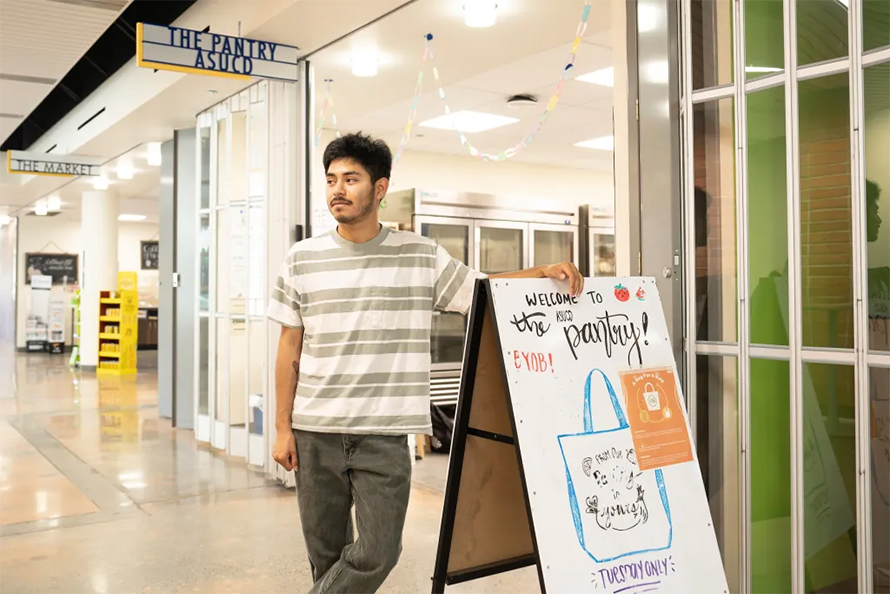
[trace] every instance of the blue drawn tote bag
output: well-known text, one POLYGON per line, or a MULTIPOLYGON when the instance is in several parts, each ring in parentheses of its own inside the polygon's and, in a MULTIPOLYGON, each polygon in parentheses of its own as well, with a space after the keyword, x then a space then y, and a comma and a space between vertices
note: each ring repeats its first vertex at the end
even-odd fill
POLYGON ((661 469, 639 471, 630 428, 611 383, 603 371, 596 369, 589 374, 585 386, 583 419, 584 433, 557 436, 565 464, 569 501, 579 544, 595 562, 609 562, 625 556, 670 548, 673 536, 669 502, 661 469), (617 428, 594 431, 591 406, 593 377, 596 373, 603 378, 618 424, 617 428))

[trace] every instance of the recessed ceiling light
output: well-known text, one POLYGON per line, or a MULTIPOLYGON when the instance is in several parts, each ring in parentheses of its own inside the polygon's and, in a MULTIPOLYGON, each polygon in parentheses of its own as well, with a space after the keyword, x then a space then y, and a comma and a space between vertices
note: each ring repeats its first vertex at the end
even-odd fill
POLYGON ((59 196, 50 196, 47 200, 47 210, 52 212, 56 212, 61 210, 61 200, 59 196))
POLYGON ((147 157, 147 161, 149 165, 154 166, 160 166, 162 163, 162 159, 161 142, 150 142, 147 146, 148 153, 147 157))
POLYGON ((614 151, 614 140, 613 136, 606 136, 576 143, 574 146, 608 151, 614 151))
POLYGON ((144 220, 147 218, 145 215, 129 214, 121 214, 118 218, 119 221, 135 222, 144 220))
POLYGON ((95 190, 107 190, 109 186, 109 180, 103 175, 93 178, 93 186, 95 190))
POLYGON ((526 94, 522 94, 518 95, 514 95, 507 100, 508 107, 515 108, 527 107, 536 105, 538 101, 536 97, 526 94))
POLYGON ((420 123, 419 126, 445 130, 455 130, 467 133, 475 133, 490 130, 518 122, 517 118, 496 115, 469 111, 460 111, 447 115, 443 115, 420 123))
POLYGON ((637 28, 640 33, 645 33, 654 31, 658 28, 663 16, 656 5, 643 3, 637 7, 637 28))
POLYGON ((378 72, 378 66, 379 60, 376 46, 368 45, 363 45, 353 49, 351 60, 351 70, 353 75, 359 77, 374 77, 378 72))
POLYGON ((465 25, 476 28, 492 27, 496 22, 496 14, 497 4, 495 0, 466 0, 463 8, 465 25))
POLYGON ((614 87, 614 68, 611 67, 601 69, 576 77, 576 80, 593 84, 610 87, 614 87))
POLYGON ((119 160, 117 168, 117 178, 124 180, 128 180, 133 179, 134 173, 134 166, 132 160, 127 158, 123 158, 119 160))
POLYGON ((46 216, 48 211, 47 207, 47 203, 45 199, 40 199, 35 203, 34 210, 35 215, 40 216, 46 216))

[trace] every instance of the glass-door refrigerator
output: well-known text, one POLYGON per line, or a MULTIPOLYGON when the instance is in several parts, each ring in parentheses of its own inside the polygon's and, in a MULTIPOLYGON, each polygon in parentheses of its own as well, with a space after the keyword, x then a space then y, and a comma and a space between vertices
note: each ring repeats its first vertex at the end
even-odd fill
MULTIPOLYGON (((431 356, 431 402, 438 404, 451 404, 459 387, 461 365, 465 340, 467 319, 461 313, 445 312, 433 310, 432 317, 430 352, 431 356)), ((473 221, 466 219, 432 216, 416 216, 414 222, 416 232, 435 241, 453 257, 467 265, 473 267, 474 243, 473 221)))
MULTIPOLYGON (((431 216, 418 216, 415 220, 416 227, 421 235, 434 240, 454 258, 472 267, 473 242, 472 220, 431 216)), ((458 313, 434 311, 432 322, 431 349, 432 369, 436 370, 453 367, 455 362, 459 364, 462 358, 466 325, 465 317, 458 313)))
POLYGON ((529 260, 531 267, 551 265, 567 261, 579 265, 579 235, 577 226, 567 225, 539 224, 529 224, 530 239, 529 250, 529 260))
POLYGON ((528 256, 528 223, 520 222, 481 220, 476 219, 475 224, 475 268, 485 274, 494 274, 517 271, 527 268, 528 256))

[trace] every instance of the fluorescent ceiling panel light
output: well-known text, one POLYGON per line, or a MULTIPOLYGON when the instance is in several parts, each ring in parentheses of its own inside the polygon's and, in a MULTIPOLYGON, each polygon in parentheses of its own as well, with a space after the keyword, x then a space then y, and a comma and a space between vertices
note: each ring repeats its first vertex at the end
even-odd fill
POLYGON ((61 200, 59 196, 50 196, 47 201, 47 210, 53 212, 57 212, 61 210, 61 200))
POLYGON ((445 130, 455 130, 467 133, 477 133, 497 128, 518 122, 518 118, 468 111, 458 111, 448 115, 444 115, 419 123, 423 127, 445 130))
POLYGON ((134 173, 134 166, 132 161, 128 159, 122 159, 118 162, 117 171, 117 175, 118 179, 124 180, 128 180, 133 179, 134 173))
POLYGON ((353 50, 351 61, 351 70, 353 75, 359 77, 374 77, 378 72, 378 64, 379 62, 377 48, 373 46, 363 46, 353 50))
POLYGON ((614 151, 614 140, 613 136, 606 136, 576 143, 574 146, 608 151, 614 151))
POLYGON ((654 84, 667 84, 669 81, 669 77, 670 73, 668 61, 666 60, 654 60, 645 64, 643 68, 644 76, 646 80, 654 84))
POLYGON ((588 83, 609 87, 614 87, 614 67, 609 67, 598 70, 576 77, 576 80, 588 83))
POLYGON ((147 161, 149 165, 154 166, 160 166, 162 162, 161 142, 150 142, 147 146, 148 150, 147 161))
POLYGON ((745 72, 750 73, 769 73, 782 72, 782 68, 774 67, 752 66, 745 66, 745 72))
POLYGON ((129 214, 121 214, 118 218, 119 221, 134 222, 145 220, 147 218, 145 215, 129 214))
POLYGON ((638 31, 641 33, 645 33, 654 31, 658 28, 661 21, 661 16, 657 8, 651 4, 638 4, 637 11, 637 19, 638 31))
POLYGON ((45 199, 40 199, 35 203, 34 210, 35 215, 40 216, 46 216, 48 211, 47 210, 47 203, 45 199))
POLYGON ((107 190, 109 186, 109 180, 104 176, 98 176, 93 179, 93 186, 95 190, 107 190))
POLYGON ((496 22, 496 12, 497 4, 495 0, 466 0, 463 8, 465 25, 476 28, 492 27, 496 22))

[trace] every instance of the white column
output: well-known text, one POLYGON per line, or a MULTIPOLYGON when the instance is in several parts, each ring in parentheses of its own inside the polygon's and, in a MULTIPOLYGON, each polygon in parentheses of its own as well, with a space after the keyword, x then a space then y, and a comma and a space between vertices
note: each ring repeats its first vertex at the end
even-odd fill
POLYGON ((82 241, 83 251, 81 265, 83 269, 83 282, 81 298, 80 357, 81 367, 94 368, 98 365, 99 327, 99 292, 109 290, 115 290, 117 284, 118 262, 118 228, 119 202, 117 194, 112 190, 84 192, 82 196, 82 241))

